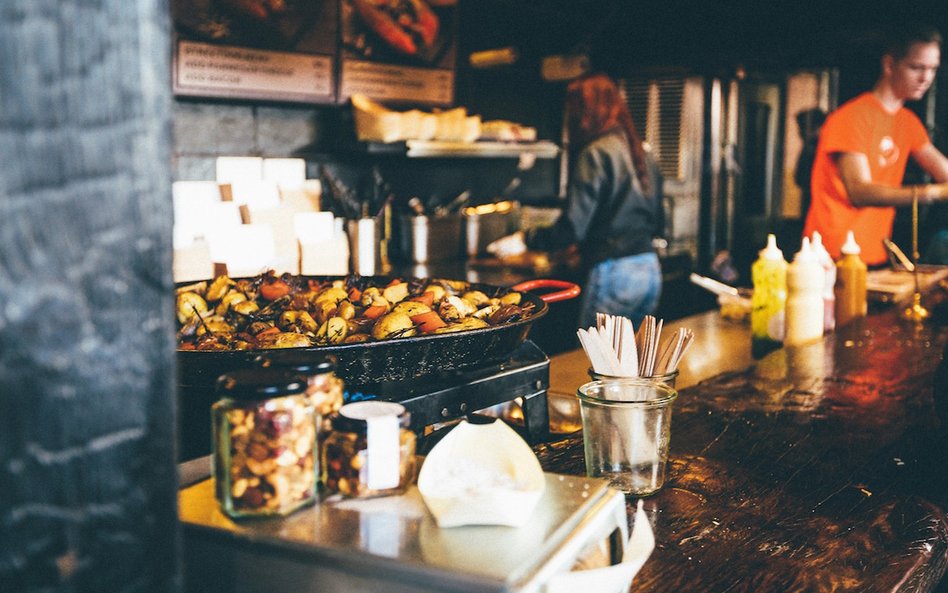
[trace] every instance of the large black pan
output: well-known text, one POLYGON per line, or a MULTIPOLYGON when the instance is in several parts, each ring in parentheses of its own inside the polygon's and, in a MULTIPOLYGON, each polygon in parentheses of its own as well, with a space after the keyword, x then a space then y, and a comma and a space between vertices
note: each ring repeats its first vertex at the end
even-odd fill
MULTIPOLYGON (((294 349, 312 353, 315 359, 331 353, 338 359, 337 374, 349 385, 371 386, 383 382, 406 380, 441 371, 480 365, 505 358, 524 341, 533 322, 548 313, 547 303, 570 299, 578 295, 580 290, 576 284, 557 280, 532 280, 509 288, 473 283, 469 287, 493 296, 513 291, 522 292, 524 303, 533 303, 535 312, 526 319, 492 327, 454 333, 426 335, 375 342, 294 349), (539 296, 526 291, 535 289, 559 289, 539 296)), ((269 350, 235 351, 208 351, 178 350, 179 460, 185 460, 208 454, 211 442, 209 409, 216 398, 214 392, 216 379, 222 374, 253 365, 256 357, 269 350)), ((371 278, 372 285, 386 285, 390 278, 371 278)), ((314 280, 331 280, 340 278, 319 277, 314 280)))
MULTIPOLYGON (((557 280, 533 280, 508 288, 472 282, 469 287, 495 297, 511 291, 522 292, 522 303, 531 303, 534 307, 534 313, 522 320, 485 328, 445 334, 433 334, 364 343, 323 346, 295 349, 313 353, 315 357, 330 354, 338 358, 337 374, 348 383, 363 385, 387 381, 399 381, 441 371, 479 365, 504 358, 524 341, 533 323, 548 312, 548 303, 569 299, 579 294, 580 289, 576 284, 557 280), (528 290, 551 288, 560 290, 540 295, 531 294, 528 290)), ((187 388, 197 384, 211 386, 218 376, 229 371, 250 366, 255 358, 267 350, 225 351, 180 350, 178 354, 179 386, 187 388)), ((385 285, 389 279, 380 277, 372 279, 373 285, 385 285)), ((330 280, 338 278, 321 277, 317 280, 330 280)))

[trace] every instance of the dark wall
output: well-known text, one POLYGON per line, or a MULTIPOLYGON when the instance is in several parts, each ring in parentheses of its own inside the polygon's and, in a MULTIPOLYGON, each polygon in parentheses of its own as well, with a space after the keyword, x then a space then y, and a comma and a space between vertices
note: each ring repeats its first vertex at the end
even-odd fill
POLYGON ((602 67, 609 69, 669 67, 709 70, 741 64, 750 68, 765 66, 794 67, 830 66, 847 60, 850 53, 874 38, 881 29, 921 22, 945 28, 948 8, 941 0, 918 0, 912 3, 892 2, 870 6, 863 2, 762 2, 751 0, 547 0, 543 2, 525 2, 521 0, 461 0, 470 7, 467 26, 470 48, 479 49, 511 44, 517 46, 526 61, 585 47, 602 67))
POLYGON ((169 35, 167 2, 149 0, 103 0, 99 2, 45 2, 10 0, 0 3, 0 171, 0 484, 0 589, 4 591, 88 592, 171 591, 179 590, 173 400, 174 321, 171 258, 169 35))
MULTIPOLYGON (((492 201, 517 175, 523 182, 514 197, 526 201, 541 201, 555 197, 558 190, 559 160, 542 160, 529 170, 518 170, 516 159, 406 159, 395 154, 368 154, 352 149, 354 134, 349 108, 273 103, 220 101, 178 97, 174 104, 174 138, 173 171, 175 179, 188 180, 214 179, 214 160, 221 155, 248 155, 268 157, 298 156, 308 159, 308 175, 315 178, 323 165, 350 187, 358 187, 367 177, 373 166, 377 166, 403 200, 415 194, 425 199, 448 200, 466 189, 472 190, 472 203, 492 201)), ((486 2, 486 13, 478 2, 463 1, 461 5, 459 40, 460 49, 456 83, 456 104, 485 119, 505 119, 536 127, 541 138, 559 142, 563 84, 543 82, 539 74, 539 63, 527 55, 519 65, 491 70, 472 70, 465 61, 468 54, 488 40, 483 27, 505 21, 505 15, 486 2)))
MULTIPOLYGON (((739 66, 750 72, 778 73, 806 67, 840 67, 840 96, 849 97, 872 84, 878 69, 877 46, 885 27, 922 19, 948 29, 948 6, 933 0, 921 0, 905 7, 898 2, 868 10, 862 3, 764 3, 747 0, 705 1, 549 0, 541 3, 518 0, 461 0, 456 103, 484 117, 510 119, 537 127, 543 139, 559 140, 563 83, 544 82, 539 76, 543 56, 582 50, 593 56, 593 66, 618 76, 651 71, 684 71, 730 78, 739 66), (472 51, 514 46, 521 56, 517 64, 490 70, 472 70, 465 61, 472 51)), ((303 156, 310 162, 310 174, 315 177, 319 165, 327 165, 349 184, 357 186, 374 164, 380 165, 399 193, 449 198, 466 188, 474 190, 474 201, 489 201, 517 174, 524 180, 517 196, 527 201, 551 198, 558 190, 559 162, 542 161, 530 171, 518 172, 513 161, 429 161, 408 163, 391 158, 353 154, 337 149, 339 139, 352 131, 335 125, 341 108, 181 99, 175 102, 174 178, 179 179, 214 179, 213 159, 218 155, 303 156)))

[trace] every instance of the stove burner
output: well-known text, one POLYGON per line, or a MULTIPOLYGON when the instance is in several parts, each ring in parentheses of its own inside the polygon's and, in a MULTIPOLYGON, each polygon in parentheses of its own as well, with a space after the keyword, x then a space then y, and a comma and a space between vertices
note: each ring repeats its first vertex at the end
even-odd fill
POLYGON ((527 339, 507 359, 472 369, 457 370, 400 382, 383 382, 371 385, 346 385, 346 402, 374 399, 381 399, 401 403, 410 411, 413 430, 420 433, 428 426, 451 421, 488 408, 520 398, 528 440, 534 443, 544 440, 549 434, 549 419, 546 394, 549 384, 549 360, 537 345, 527 339))
MULTIPOLYGON (((383 399, 403 403, 412 415, 412 429, 422 437, 426 427, 451 421, 520 397, 527 440, 534 443, 547 439, 549 426, 546 392, 549 384, 549 360, 540 348, 530 341, 524 341, 514 352, 500 362, 494 361, 481 366, 419 377, 411 380, 364 385, 346 384, 346 402, 368 399, 383 399)), ((211 453, 211 434, 210 407, 217 398, 212 388, 179 384, 178 459, 185 461, 211 453)))

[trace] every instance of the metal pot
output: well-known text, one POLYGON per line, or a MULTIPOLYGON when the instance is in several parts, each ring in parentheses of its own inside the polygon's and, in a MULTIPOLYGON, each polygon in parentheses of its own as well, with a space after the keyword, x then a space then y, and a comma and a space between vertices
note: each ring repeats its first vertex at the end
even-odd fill
POLYGON ((411 262, 417 264, 433 263, 459 259, 461 255, 462 229, 462 217, 458 214, 449 214, 442 216, 404 216, 400 218, 401 230, 401 250, 411 262))
POLYGON ((486 247, 495 240, 518 231, 521 227, 521 209, 518 202, 502 202, 485 206, 468 208, 464 210, 464 232, 467 257, 474 258, 486 253, 486 247))

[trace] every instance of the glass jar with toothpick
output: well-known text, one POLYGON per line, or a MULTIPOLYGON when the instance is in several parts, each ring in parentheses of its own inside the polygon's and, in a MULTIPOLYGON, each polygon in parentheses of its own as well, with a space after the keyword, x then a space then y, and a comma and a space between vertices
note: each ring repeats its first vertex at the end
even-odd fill
POLYGON ((661 336, 663 321, 647 315, 636 333, 629 319, 600 313, 597 318, 597 326, 579 330, 578 335, 591 364, 588 373, 592 380, 604 380, 637 377, 658 381, 674 388, 679 373, 678 367, 686 351, 693 340, 693 332, 686 328, 679 328, 663 341, 661 336))
POLYGON ((693 341, 693 331, 680 327, 662 342, 661 336, 663 321, 647 315, 636 333, 630 319, 599 313, 596 327, 578 330, 578 336, 591 363, 588 373, 592 381, 581 386, 577 392, 582 420, 585 457, 587 476, 607 478, 614 487, 636 496, 647 496, 658 491, 663 486, 670 436, 672 404, 678 396, 675 388, 679 365, 685 352, 693 341))
MULTIPOLYGON (((638 378, 664 384, 674 389, 676 386, 676 382, 680 372, 677 369, 671 372, 639 377, 638 378)), ((588 375, 592 381, 605 381, 626 379, 631 377, 609 375, 598 373, 591 367, 587 371, 588 375)))
POLYGON ((582 420, 585 464, 587 476, 606 478, 615 489, 636 496, 648 496, 658 491, 664 485, 671 431, 672 406, 678 392, 664 384, 640 378, 625 378, 606 381, 593 381, 580 386, 577 392, 582 420))

